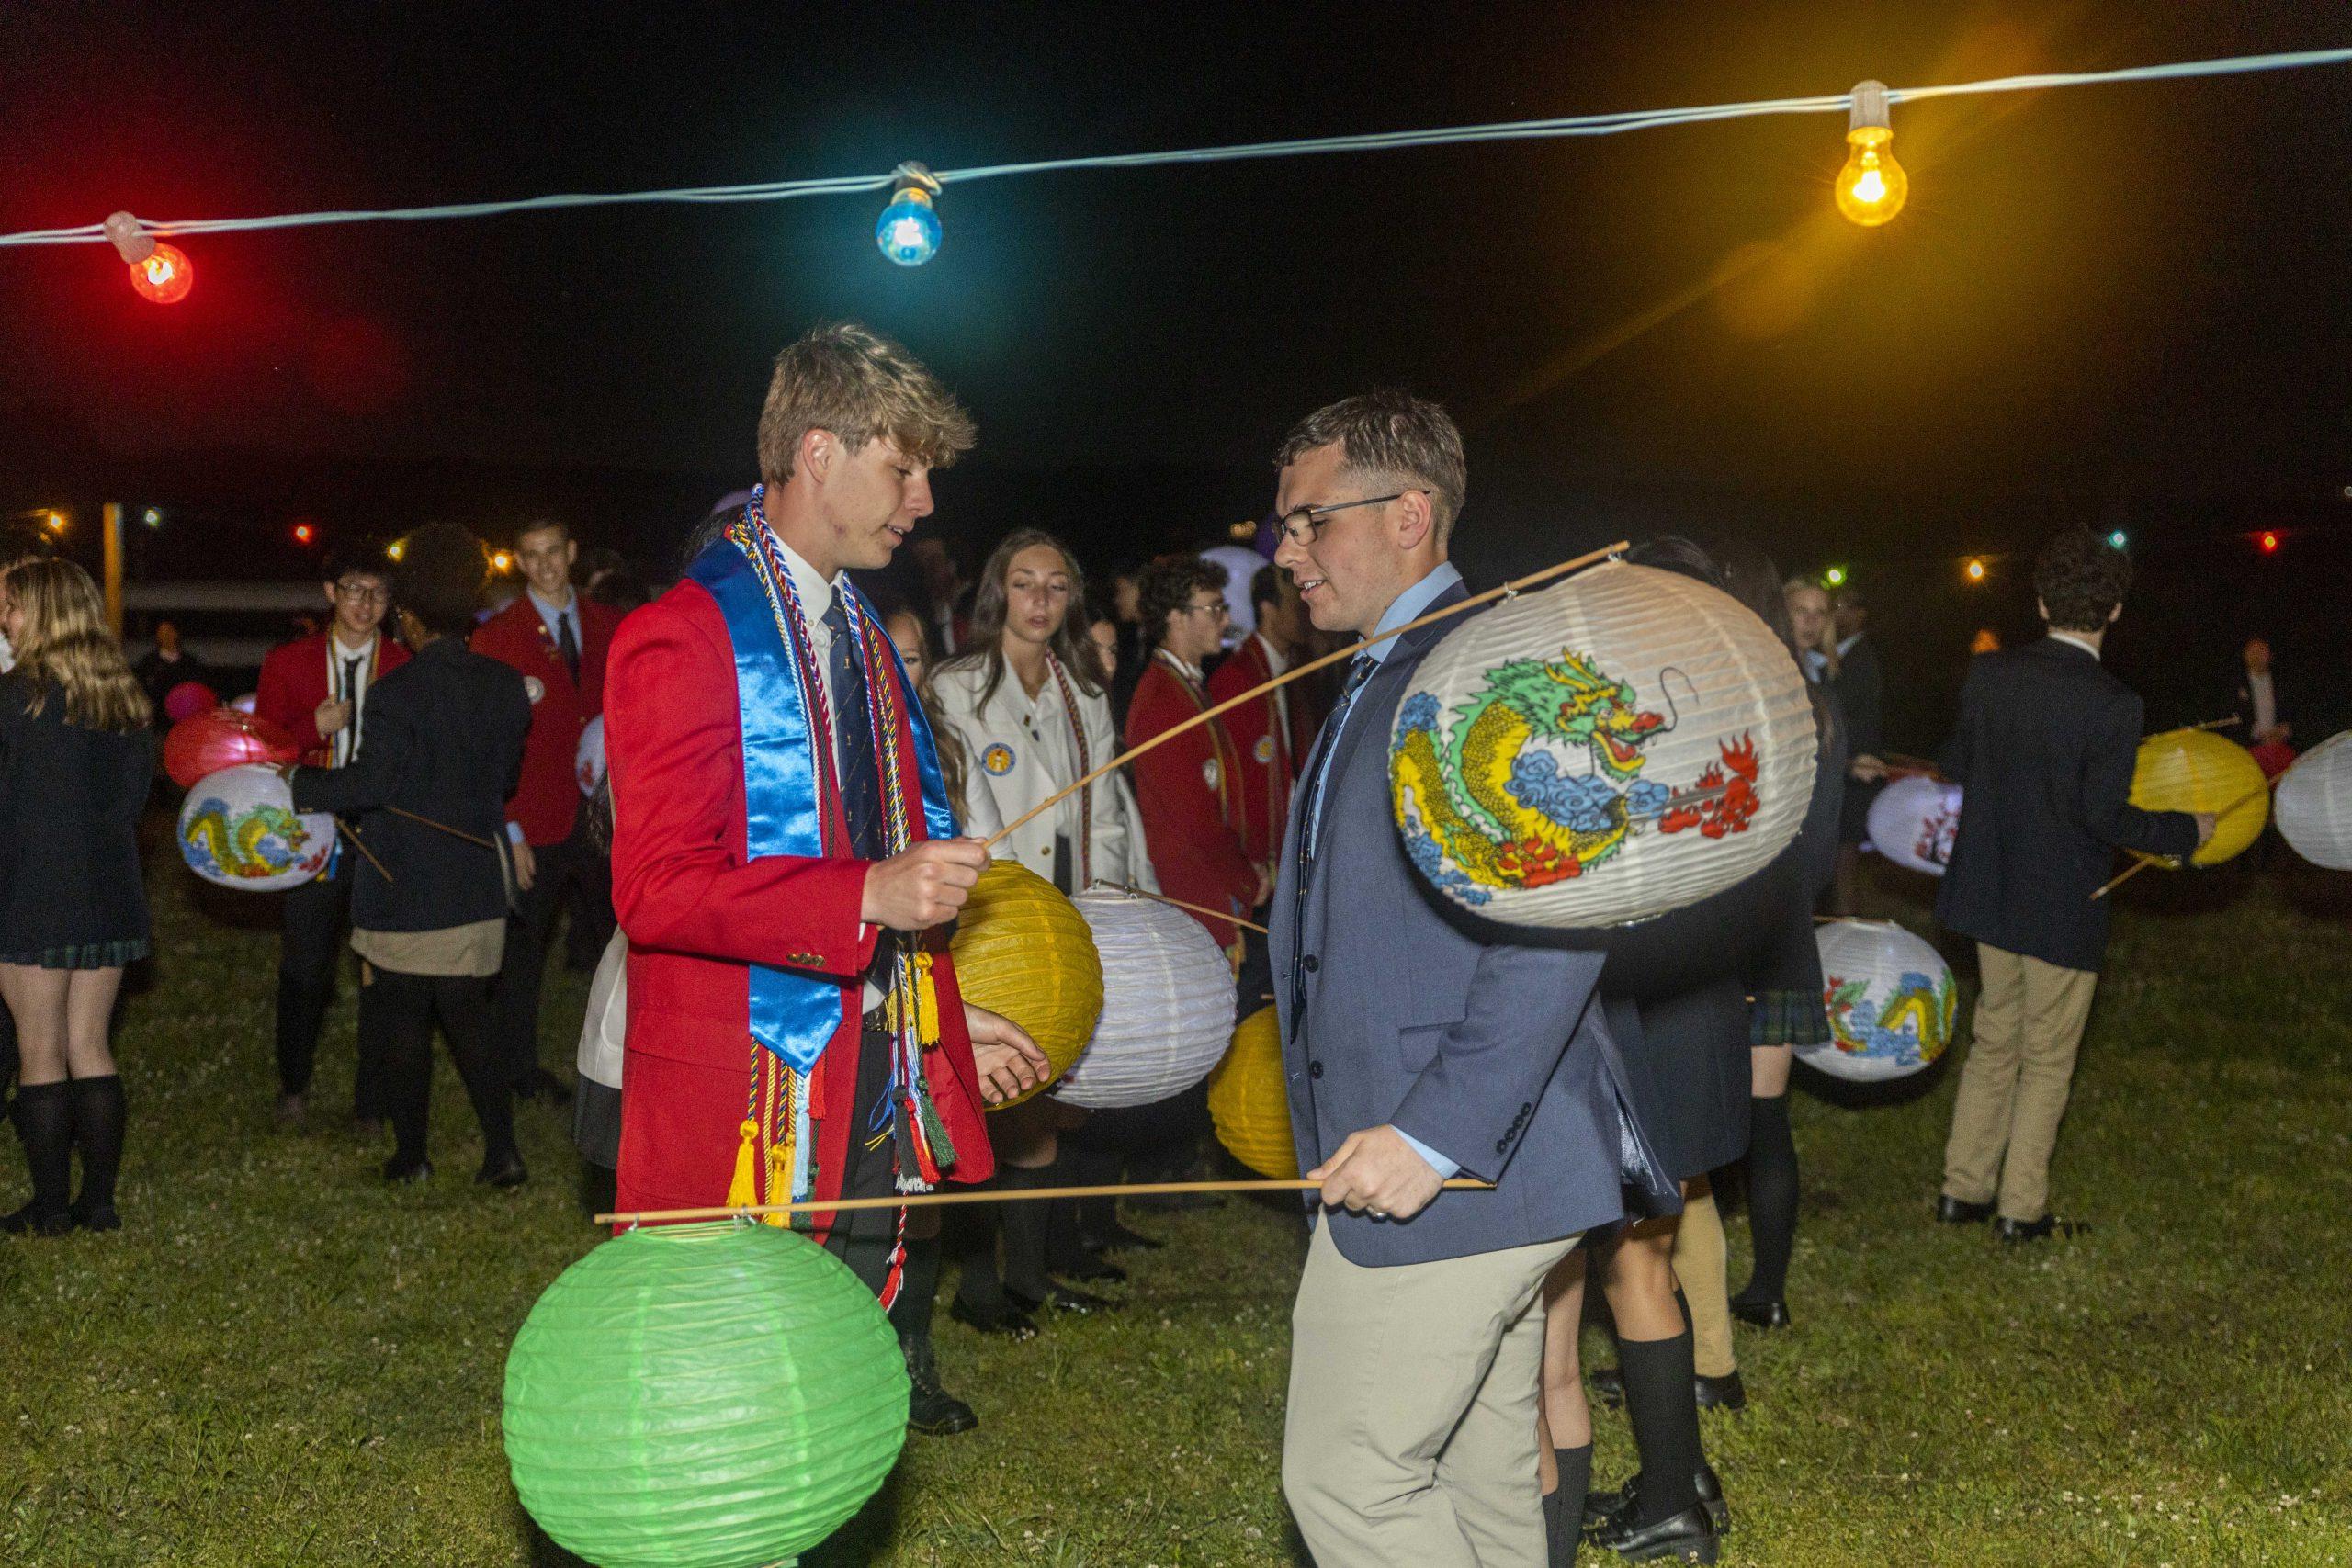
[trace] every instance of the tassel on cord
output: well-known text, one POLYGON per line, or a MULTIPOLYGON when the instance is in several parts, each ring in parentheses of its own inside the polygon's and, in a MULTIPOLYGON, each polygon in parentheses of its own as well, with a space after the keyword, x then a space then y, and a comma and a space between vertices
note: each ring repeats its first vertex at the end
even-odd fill
POLYGON ((933 955, 930 952, 918 950, 914 955, 916 980, 916 1026, 918 1042, 926 1048, 937 1045, 941 1038, 939 1004, 936 987, 933 973, 933 955))
POLYGON ((725 1201, 728 1207, 750 1207, 757 1204, 755 1143, 758 1128, 756 1121, 747 1117, 740 1126, 741 1140, 733 1173, 725 1201))

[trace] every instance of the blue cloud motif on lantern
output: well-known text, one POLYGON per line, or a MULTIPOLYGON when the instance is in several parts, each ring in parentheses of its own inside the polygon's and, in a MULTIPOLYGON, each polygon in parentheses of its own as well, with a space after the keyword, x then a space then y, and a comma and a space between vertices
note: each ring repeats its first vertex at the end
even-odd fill
POLYGON ((1515 757, 1508 788, 1513 798, 1563 828, 1580 833, 1599 833, 1611 826, 1610 810, 1622 797, 1630 818, 1651 818, 1663 810, 1671 793, 1666 786, 1647 779, 1632 784, 1622 796, 1612 785, 1593 774, 1562 775, 1557 760, 1551 752, 1532 747, 1515 757))

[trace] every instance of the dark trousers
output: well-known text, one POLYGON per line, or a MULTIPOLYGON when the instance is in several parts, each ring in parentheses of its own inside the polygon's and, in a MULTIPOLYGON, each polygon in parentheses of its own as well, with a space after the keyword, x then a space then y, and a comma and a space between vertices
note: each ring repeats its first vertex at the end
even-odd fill
POLYGON ((508 923, 503 967, 497 981, 494 1033, 498 1059, 510 1085, 527 1088, 541 1070, 538 1054, 538 1023, 548 941, 568 887, 575 881, 588 883, 603 899, 610 935, 609 864, 587 834, 583 818, 565 841, 551 846, 533 846, 535 874, 532 887, 519 894, 517 909, 508 923))
MULTIPOLYGON (((893 1041, 888 1033, 867 1028, 862 1034, 852 1135, 840 1193, 842 1198, 890 1197, 897 1190, 893 1154, 893 1126, 888 1101, 893 1041)), ((890 1260, 898 1247, 900 1209, 878 1208, 838 1214, 825 1246, 879 1297, 888 1283, 890 1260)), ((903 1337, 927 1334, 936 1284, 936 1259, 940 1243, 935 1237, 924 1242, 907 1242, 910 1258, 905 1280, 927 1279, 929 1289, 903 1289, 891 1312, 893 1325, 903 1337), (913 1253, 925 1248, 929 1269, 916 1268, 913 1253)))
MULTIPOLYGON (((333 998, 349 927, 354 858, 345 855, 333 875, 289 889, 283 897, 276 1026, 276 1050, 281 1093, 306 1094, 313 1079, 318 1042, 333 998)), ((371 998, 372 987, 361 987, 356 1034, 358 1065, 356 1081, 355 1116, 375 1121, 387 1115, 381 1083, 382 1033, 371 998)))
POLYGON ((484 1166, 501 1165, 516 1154, 509 1087, 498 1069, 489 1035, 492 1012, 488 978, 410 975, 377 969, 373 987, 385 1038, 385 1093, 396 1139, 395 1160, 406 1166, 426 1157, 433 1066, 431 1039, 437 1021, 484 1135, 484 1166))
MULTIPOLYGON (((593 973, 617 924, 612 903, 611 865, 608 852, 600 852, 591 840, 577 864, 577 874, 571 879, 564 903, 569 919, 566 940, 566 961, 569 968, 593 973)), ((585 809, 575 837, 585 840, 585 809)))

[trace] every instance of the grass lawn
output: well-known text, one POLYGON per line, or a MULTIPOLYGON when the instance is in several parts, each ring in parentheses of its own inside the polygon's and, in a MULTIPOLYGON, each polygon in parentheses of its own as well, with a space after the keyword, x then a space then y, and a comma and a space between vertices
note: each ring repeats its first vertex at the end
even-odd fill
MULTIPOLYGON (((1806 1199, 1792 1283, 1794 1332, 1739 1340, 1753 1406, 1706 1429, 1736 1517, 1726 1562, 1781 1564, 2311 1564, 2352 1562, 2352 895, 2312 873, 2292 883, 2139 878, 2120 927, 2054 1173, 2059 1205, 2097 1225, 2075 1241, 2016 1251, 1928 1223, 1952 1085, 1945 1073, 1904 1102, 1848 1109, 1802 1095, 1795 1109, 1806 1199)), ((274 930, 264 900, 197 896, 175 864, 155 872, 159 960, 126 1009, 119 1041, 133 1117, 119 1235, 0 1242, 0 1563, 31 1565, 501 1564, 568 1562, 530 1528, 509 1486, 497 1423, 504 1349, 538 1292, 597 1238, 579 1209, 566 1116, 539 1107, 520 1112, 532 1185, 505 1195, 469 1181, 480 1152, 452 1073, 440 1068, 433 1186, 387 1191, 368 1149, 334 1124, 350 1094, 349 998, 333 1018, 308 1134, 271 1131, 274 930)), ((810 1563, 1182 1565, 1298 1563, 1276 1480, 1290 1298, 1301 1241, 1286 1211, 1244 1206, 1147 1224, 1172 1243, 1136 1266, 1125 1312, 1001 1348, 941 1320, 942 1361, 984 1422, 970 1437, 914 1440, 882 1498, 810 1563)), ((553 987, 546 1055, 568 1063, 585 983, 570 976, 553 987)), ((1603 1416, 1597 1477, 1613 1483, 1633 1463, 1622 1420, 1603 1416)), ((1888 882, 1878 896, 1917 922, 1921 884, 1888 882)), ((20 1202, 21 1161, 0 1154, 0 1200, 20 1202)))

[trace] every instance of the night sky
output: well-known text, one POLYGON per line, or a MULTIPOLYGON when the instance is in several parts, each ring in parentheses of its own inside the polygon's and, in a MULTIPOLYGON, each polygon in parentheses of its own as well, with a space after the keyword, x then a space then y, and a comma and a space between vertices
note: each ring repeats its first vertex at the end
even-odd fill
MULTIPOLYGON (((1367 384, 1399 383, 1445 400, 1470 431, 1471 497, 1460 547, 1474 566, 1532 565, 1611 529, 1680 526, 1748 531, 1794 566, 1869 561, 1881 598, 1916 598, 1920 626, 2030 620, 2018 562, 1970 602, 1956 583, 1961 553, 2024 548, 2061 519, 2129 528, 2180 645, 2224 650, 2256 620, 2314 660, 2336 626, 2352 510, 2350 69, 2285 74, 1942 101, 1894 109, 1911 201, 1884 230, 1854 230, 1829 205, 1843 121, 1802 116, 1559 141, 989 181, 946 191, 943 252, 922 269, 891 267, 871 243, 878 194, 191 238, 196 292, 171 309, 138 301, 103 246, 0 252, 0 502, 6 507, 159 502, 209 538, 265 528, 276 570, 301 568, 275 540, 296 513, 338 535, 447 514, 496 536, 537 504, 651 557, 748 469, 757 403, 775 349, 816 320, 851 315, 901 338, 958 389, 980 421, 980 450, 940 484, 940 528, 974 547, 1024 521, 1062 528, 1099 564, 1218 532, 1271 500, 1270 449, 1299 412, 1367 384), (2288 527, 2280 559, 2264 564, 2234 531, 2288 527)), ((1724 3, 1720 5, 1204 6, 15 6, 0 39, 0 227, 432 202, 939 166, 1827 92, 1872 74, 1896 85, 2343 43, 2323 6, 1724 3)))

